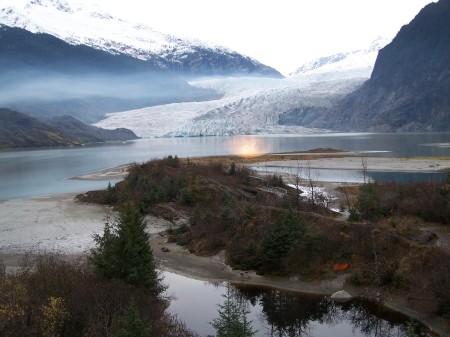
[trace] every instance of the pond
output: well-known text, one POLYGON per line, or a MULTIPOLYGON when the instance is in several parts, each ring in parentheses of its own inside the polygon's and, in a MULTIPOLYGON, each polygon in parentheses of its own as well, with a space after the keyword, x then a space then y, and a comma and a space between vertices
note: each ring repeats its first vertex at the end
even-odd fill
MULTIPOLYGON (((354 300, 341 304, 322 296, 302 294, 266 288, 238 285, 233 285, 232 292, 234 297, 244 304, 249 313, 248 316, 257 337, 270 336, 282 337, 286 336, 327 337, 408 337, 407 332, 409 328, 415 327, 417 336, 428 336, 429 331, 406 316, 369 302, 360 300, 354 300)), ((215 335, 215 330, 210 324, 218 315, 218 305, 224 302, 224 296, 227 292, 227 284, 223 282, 214 283, 192 279, 179 275, 163 272, 165 283, 169 285, 166 294, 173 298, 168 310, 186 323, 189 328, 197 332, 202 336, 215 335)))

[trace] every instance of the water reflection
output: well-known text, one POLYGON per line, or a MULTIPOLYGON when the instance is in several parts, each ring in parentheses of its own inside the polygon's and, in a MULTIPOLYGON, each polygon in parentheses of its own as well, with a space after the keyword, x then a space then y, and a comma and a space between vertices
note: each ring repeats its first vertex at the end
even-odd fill
MULTIPOLYGON (((359 301, 343 304, 339 304, 328 298, 322 298, 315 296, 300 295, 276 290, 266 290, 246 288, 238 288, 253 306, 261 308, 261 317, 266 330, 264 336, 283 337, 301 336, 310 337, 320 336, 325 337, 342 337, 346 336, 371 337, 407 337, 410 320, 404 316, 366 302, 359 301)), ((417 325, 417 336, 429 336, 424 328, 417 325)))
MULTIPOLYGON (((297 168, 278 166, 267 166, 255 166, 251 168, 256 171, 263 171, 277 173, 286 173, 294 176, 298 176, 307 182, 310 178, 319 181, 327 182, 364 183, 364 176, 361 170, 320 169, 312 168, 303 171, 299 171, 297 168)), ((405 183, 431 181, 441 181, 446 177, 447 173, 445 172, 400 172, 378 171, 370 171, 366 173, 366 179, 373 182, 384 182, 393 181, 401 183, 405 183)))
MULTIPOLYGON (((336 325, 344 321, 351 323, 353 333, 359 333, 364 336, 385 337, 389 337, 408 336, 407 331, 407 327, 408 321, 397 318, 393 314, 390 318, 380 318, 384 314, 381 312, 377 313, 376 310, 370 310, 362 303, 353 303, 347 306, 338 306, 334 301, 325 298, 320 305, 327 307, 327 313, 322 319, 329 325, 336 325)), ((417 336, 420 336, 420 330, 418 327, 417 336)), ((385 312, 384 315, 389 316, 385 312)))
POLYGON ((230 154, 234 154, 238 156, 246 158, 250 157, 254 157, 259 156, 271 152, 273 147, 263 139, 259 137, 241 136, 236 136, 225 139, 225 147, 229 152, 230 154))
POLYGON ((317 301, 306 298, 301 301, 295 296, 290 296, 280 291, 273 290, 259 295, 259 304, 262 308, 264 319, 269 328, 268 332, 270 336, 312 336, 311 327, 311 323, 319 320, 326 313, 326 309, 317 305, 317 301))
MULTIPOLYGON (((405 316, 368 302, 354 301, 342 304, 320 296, 299 294, 290 292, 252 286, 234 285, 236 289, 234 293, 238 302, 244 301, 250 313, 248 318, 252 321, 252 328, 257 331, 256 336, 287 337, 295 336, 302 337, 408 337, 407 330, 410 319, 405 316)), ((213 335, 215 331, 209 323, 218 316, 218 305, 223 303, 224 299, 221 295, 226 292, 226 284, 221 282, 212 283, 193 279, 170 273, 164 272, 165 283, 170 286, 166 294, 173 297, 169 310, 172 314, 176 314, 180 319, 186 322, 187 326, 203 336, 213 335)), ((429 336, 428 331, 423 327, 418 327, 417 336, 429 336)))

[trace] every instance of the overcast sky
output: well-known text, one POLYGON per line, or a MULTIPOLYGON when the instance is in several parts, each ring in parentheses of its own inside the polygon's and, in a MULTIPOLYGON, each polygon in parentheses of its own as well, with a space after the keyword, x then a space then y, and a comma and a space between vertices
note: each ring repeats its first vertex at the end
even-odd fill
POLYGON ((378 36, 393 37, 403 25, 409 23, 422 8, 433 0, 224 0, 73 0, 77 2, 98 3, 103 8, 114 15, 128 20, 142 22, 161 32, 193 37, 222 45, 254 58, 265 64, 275 68, 284 74, 288 74, 305 62, 317 57, 330 55, 336 52, 354 50, 368 45, 378 36))

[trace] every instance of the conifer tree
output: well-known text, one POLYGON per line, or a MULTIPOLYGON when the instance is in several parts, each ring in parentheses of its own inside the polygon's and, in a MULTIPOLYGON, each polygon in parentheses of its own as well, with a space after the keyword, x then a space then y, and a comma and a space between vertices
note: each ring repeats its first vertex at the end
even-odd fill
POLYGON ((282 268, 281 259, 287 256, 297 241, 301 233, 305 231, 302 221, 294 215, 294 214, 291 208, 285 215, 285 216, 279 219, 275 228, 267 232, 263 238, 262 243, 262 247, 260 259, 260 272, 266 272, 281 271, 282 268))
POLYGON ((138 309, 133 300, 120 319, 120 323, 121 327, 119 330, 119 337, 142 337, 147 335, 150 330, 150 324, 145 322, 144 321, 141 316, 138 309))
POLYGON ((111 222, 108 218, 105 224, 103 235, 94 235, 94 239, 96 246, 91 252, 90 259, 99 275, 106 279, 119 279, 133 285, 146 288, 157 296, 164 290, 157 272, 152 250, 149 243, 149 235, 145 230, 145 223, 143 217, 135 206, 128 202, 120 212, 117 220, 111 222))
POLYGON ((248 312, 243 304, 238 302, 234 297, 232 289, 230 284, 227 284, 226 293, 221 295, 225 298, 224 304, 218 305, 218 308, 219 317, 214 319, 212 323, 210 323, 215 329, 217 334, 216 337, 251 337, 256 334, 251 325, 252 322, 248 320, 248 312))

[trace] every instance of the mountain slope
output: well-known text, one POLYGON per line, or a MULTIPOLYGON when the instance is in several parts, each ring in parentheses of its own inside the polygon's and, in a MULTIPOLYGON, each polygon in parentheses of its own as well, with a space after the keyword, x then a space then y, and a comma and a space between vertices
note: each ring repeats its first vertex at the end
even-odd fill
POLYGON ((55 129, 46 124, 39 121, 31 117, 6 109, 0 109, 0 148, 26 147, 43 146, 56 146, 75 145, 76 142, 66 139, 55 129))
POLYGON ((21 6, 14 2, 0 8, 0 23, 34 32, 48 33, 74 45, 85 45, 114 54, 125 54, 145 61, 160 69, 174 71, 189 75, 228 75, 232 74, 282 77, 278 71, 251 58, 225 48, 190 39, 182 38, 158 32, 145 25, 127 22, 114 17, 95 7, 89 8, 82 8, 71 6, 68 2, 61 0, 31 0, 21 6))
POLYGON ((68 114, 89 123, 97 121, 107 112, 139 108, 163 103, 209 99, 218 96, 213 92, 191 87, 184 81, 169 72, 160 70, 150 63, 124 55, 114 55, 82 45, 71 45, 48 34, 34 34, 22 29, 0 25, 0 106, 11 108, 41 118, 68 114))
POLYGON ((372 72, 376 58, 380 49, 387 45, 391 40, 387 38, 379 37, 373 41, 368 48, 347 52, 343 52, 328 56, 320 57, 300 66, 297 70, 290 74, 290 76, 309 75, 313 75, 325 77, 338 76, 343 78, 347 72, 348 76, 357 77, 364 77, 369 78, 372 72))
POLYGON ((375 131, 446 131, 450 130, 450 24, 450 0, 441 0, 436 3, 432 3, 423 8, 419 13, 409 24, 404 26, 390 44, 380 50, 371 78, 359 89, 347 96, 328 113, 311 125, 342 130, 375 131))
MULTIPOLYGON (((339 87, 348 89, 350 91, 340 90, 338 95, 334 95, 332 100, 325 104, 302 104, 285 111, 279 115, 278 123, 281 125, 294 126, 294 125, 310 127, 311 126, 317 126, 314 122, 321 116, 325 115, 329 112, 333 105, 337 103, 337 98, 343 98, 343 94, 348 94, 351 90, 349 88, 355 89, 366 80, 370 78, 379 50, 385 46, 391 39, 379 37, 371 43, 368 48, 321 57, 313 60, 301 66, 294 72, 290 75, 289 79, 307 79, 312 83, 325 83, 330 82, 339 87), (343 85, 347 83, 347 88, 343 85)), ((328 128, 328 125, 323 124, 318 126, 322 128, 328 128)))
POLYGON ((135 134, 129 130, 125 129, 111 130, 105 130, 92 126, 86 125, 71 117, 62 117, 46 122, 42 122, 32 117, 7 109, 0 109, 0 148, 32 147, 47 146, 58 146, 79 145, 92 142, 121 141, 138 138, 135 134))

